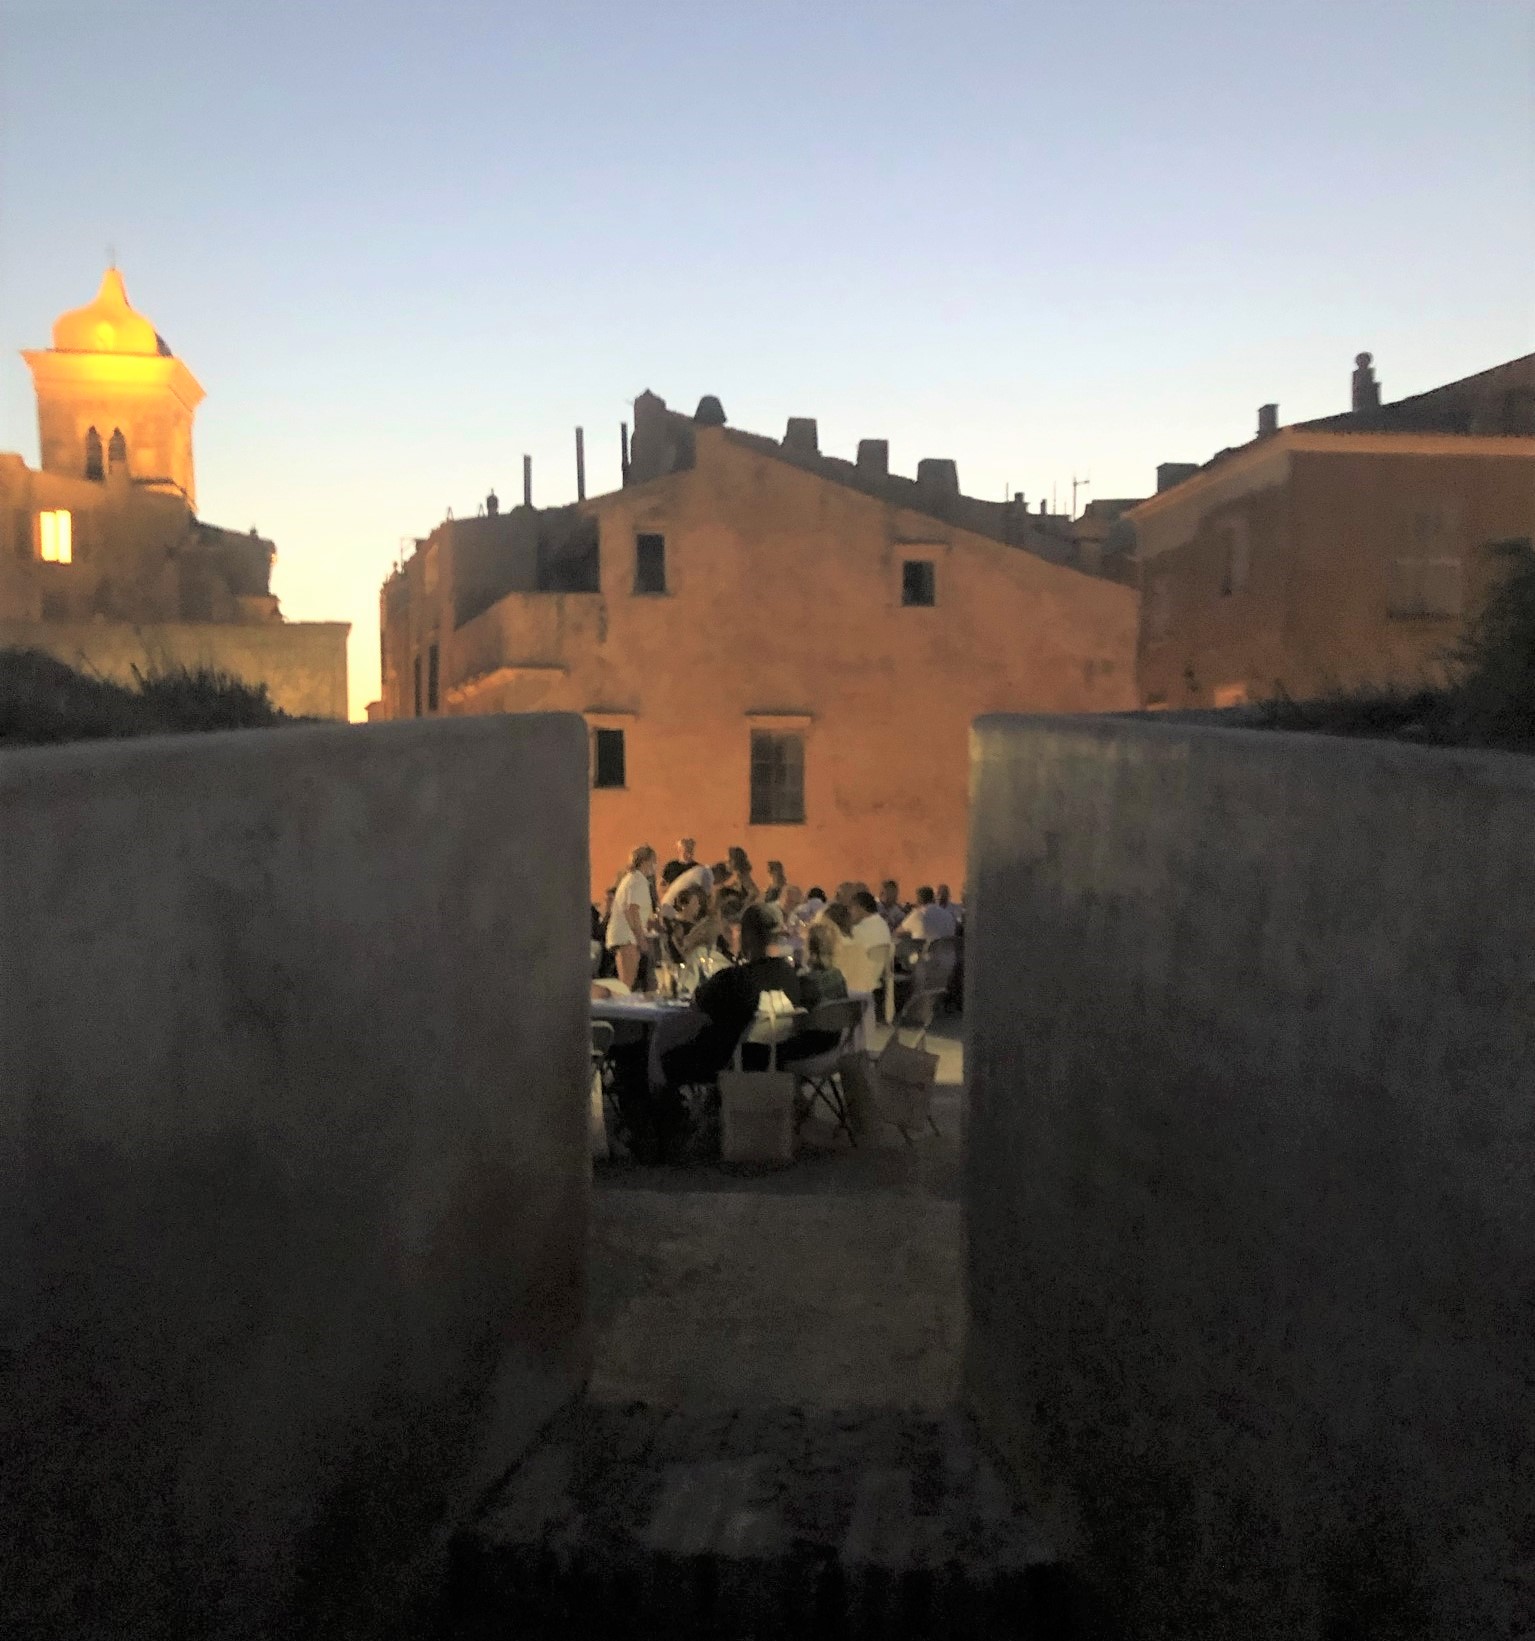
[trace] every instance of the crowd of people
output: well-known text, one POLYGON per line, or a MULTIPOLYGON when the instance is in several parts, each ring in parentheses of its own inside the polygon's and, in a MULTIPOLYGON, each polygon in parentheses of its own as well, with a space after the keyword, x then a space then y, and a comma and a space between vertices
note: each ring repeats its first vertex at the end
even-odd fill
POLYGON ((765 886, 757 884, 747 852, 737 846, 712 867, 697 859, 694 839, 682 838, 675 858, 660 868, 656 851, 647 844, 632 850, 626 870, 606 894, 603 908, 592 907, 592 936, 600 977, 617 979, 627 991, 652 990, 667 966, 685 970, 698 953, 715 953, 729 963, 740 957, 740 930, 745 911, 754 904, 772 908, 770 942, 777 953, 804 967, 814 927, 823 926, 821 946, 835 968, 845 940, 866 947, 887 944, 923 946, 961 932, 964 912, 946 884, 918 887, 914 903, 903 902, 896 879, 882 882, 877 897, 864 881, 841 882, 830 896, 820 885, 804 890, 788 881, 782 861, 767 861, 765 886))
MULTIPOLYGON (((736 846, 712 866, 698 860, 694 839, 682 838, 676 856, 662 867, 649 844, 636 847, 601 908, 592 907, 593 996, 652 991, 691 1000, 689 1016, 650 1057, 643 1083, 638 1063, 618 1067, 631 1106, 643 1096, 647 1114, 664 1129, 681 1121, 680 1088, 711 1083, 740 1049, 743 1070, 766 1067, 769 1049, 743 1039, 767 1001, 792 1011, 847 997, 850 989, 870 990, 890 972, 898 953, 912 961, 934 942, 960 934, 965 912, 945 884, 919 887, 913 903, 903 902, 896 880, 882 882, 877 896, 865 882, 841 882, 830 895, 819 884, 804 890, 789 881, 782 862, 770 859, 760 885, 745 850, 736 846)), ((836 1045, 820 1032, 802 1030, 777 1051, 780 1065, 817 1055, 836 1045)))

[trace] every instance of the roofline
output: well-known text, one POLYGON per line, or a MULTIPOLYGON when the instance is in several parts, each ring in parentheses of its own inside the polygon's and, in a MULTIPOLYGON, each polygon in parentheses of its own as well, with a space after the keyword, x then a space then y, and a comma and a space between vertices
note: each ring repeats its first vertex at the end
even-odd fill
POLYGON ((1535 435, 1461 434, 1438 432, 1320 431, 1306 424, 1294 424, 1233 450, 1229 455, 1213 459, 1180 483, 1146 499, 1121 516, 1134 522, 1156 515, 1175 503, 1190 500, 1218 480, 1223 480, 1279 450, 1297 454, 1407 454, 1434 457, 1478 457, 1491 456, 1535 458, 1535 435))

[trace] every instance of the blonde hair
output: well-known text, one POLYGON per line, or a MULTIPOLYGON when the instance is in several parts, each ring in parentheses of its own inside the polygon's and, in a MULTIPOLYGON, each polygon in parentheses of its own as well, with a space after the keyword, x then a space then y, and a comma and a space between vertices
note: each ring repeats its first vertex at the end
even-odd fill
POLYGON ((811 967, 819 969, 829 969, 835 966, 836 950, 842 938, 833 921, 816 919, 809 927, 806 938, 807 948, 807 959, 811 967))

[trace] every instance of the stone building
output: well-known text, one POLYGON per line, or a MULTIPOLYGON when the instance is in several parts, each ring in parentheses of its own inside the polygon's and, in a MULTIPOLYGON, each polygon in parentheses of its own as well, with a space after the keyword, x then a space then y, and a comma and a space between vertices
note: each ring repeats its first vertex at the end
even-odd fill
POLYGON ((133 672, 168 664, 213 665, 251 682, 265 682, 275 703, 299 715, 347 717, 346 624, 285 622, 269 586, 274 547, 263 537, 208 525, 197 517, 192 421, 204 390, 147 319, 130 306, 120 273, 110 268, 94 301, 55 322, 51 349, 25 352, 37 396, 41 466, 35 471, 18 455, 0 452, 0 647, 33 647, 108 677, 131 682, 133 672))
POLYGON ((1280 428, 1275 406, 1262 407, 1257 438, 1197 468, 1167 463, 1159 472, 1159 491, 1125 515, 1136 533, 1143 601, 1137 672, 1144 706, 1175 708, 1232 705, 1284 692, 1299 699, 1359 684, 1415 685, 1443 678, 1443 659, 1495 573, 1483 548, 1501 540, 1535 536, 1535 354, 1395 403, 1382 404, 1370 355, 1358 356, 1350 412, 1280 428))
POLYGON ((709 860, 740 842, 758 864, 779 857, 802 886, 854 877, 962 883, 965 868, 969 725, 979 713, 1108 711, 1134 706, 1135 591, 1049 560, 1060 550, 1020 503, 988 503, 961 494, 953 461, 922 461, 913 480, 890 473, 885 442, 865 439, 852 462, 821 454, 814 420, 793 418, 781 442, 730 428, 712 396, 689 418, 648 393, 636 401, 634 437, 619 491, 559 509, 518 509, 445 522, 418 544, 381 588, 382 717, 559 709, 583 712, 591 730, 593 886, 611 881, 631 846, 646 839, 664 851, 679 834, 693 835, 709 860))

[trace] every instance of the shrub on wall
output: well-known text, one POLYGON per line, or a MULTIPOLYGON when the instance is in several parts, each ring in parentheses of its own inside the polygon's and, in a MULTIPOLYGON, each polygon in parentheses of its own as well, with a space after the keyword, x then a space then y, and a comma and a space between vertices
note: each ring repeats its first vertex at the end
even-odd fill
POLYGON ((42 745, 90 739, 266 727, 298 722, 273 705, 264 684, 254 685, 212 668, 171 667, 140 674, 135 668, 135 686, 129 687, 81 672, 45 652, 29 649, 0 649, 0 745, 42 745))

